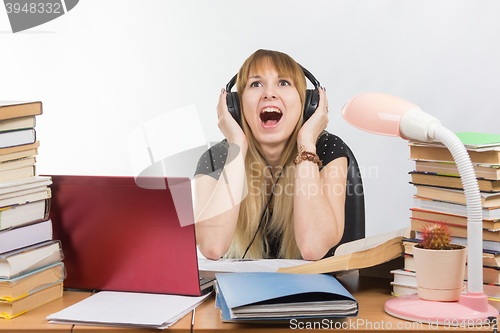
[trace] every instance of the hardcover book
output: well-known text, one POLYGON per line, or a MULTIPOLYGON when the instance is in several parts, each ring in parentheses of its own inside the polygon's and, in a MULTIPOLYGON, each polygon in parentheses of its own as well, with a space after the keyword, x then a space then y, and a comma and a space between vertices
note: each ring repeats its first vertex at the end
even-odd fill
POLYGON ((29 116, 25 117, 15 118, 12 119, 4 120, 0 122, 0 132, 10 131, 23 129, 34 128, 36 123, 35 118, 35 116, 29 116))
POLYGON ((48 241, 28 246, 4 253, 0 254, 0 279, 10 279, 28 272, 63 260, 63 255, 60 241, 56 240, 57 241, 48 241))
POLYGON ((41 142, 37 141, 35 143, 31 144, 5 148, 0 149, 0 162, 4 162, 18 159, 28 157, 34 156, 38 154, 38 148, 41 142))
POLYGON ((5 148, 23 145, 32 144, 36 142, 36 132, 34 128, 29 129, 24 129, 4 132, 0 132, 0 148, 5 148))
MULTIPOLYGON (((459 189, 463 189, 461 178, 458 176, 441 175, 429 173, 415 172, 410 172, 412 180, 411 184, 418 185, 426 185, 459 189)), ((478 183, 480 191, 487 192, 500 192, 500 180, 496 180, 478 179, 478 183)))
POLYGON ((11 302, 13 301, 34 293, 40 290, 56 283, 62 282, 65 276, 65 272, 63 264, 61 262, 37 269, 12 279, 0 279, 0 301, 6 301, 11 302))
POLYGON ((63 286, 62 282, 55 284, 51 285, 32 294, 22 297, 10 302, 8 301, 0 301, 0 318, 5 318, 9 319, 15 317, 52 301, 58 298, 62 297, 63 291, 63 286))
POLYGON ((24 102, 4 101, 0 101, 0 120, 24 117, 26 116, 41 115, 43 112, 42 106, 42 102, 38 101, 34 102, 24 102))
POLYGON ((42 242, 52 239, 52 223, 50 219, 45 221, 29 224, 0 232, 0 253, 3 253, 42 242))

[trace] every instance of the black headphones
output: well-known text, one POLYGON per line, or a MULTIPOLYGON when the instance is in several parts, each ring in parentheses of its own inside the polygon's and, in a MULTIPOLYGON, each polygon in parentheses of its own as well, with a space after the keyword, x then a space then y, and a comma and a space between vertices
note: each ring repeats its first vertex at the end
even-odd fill
MULTIPOLYGON (((320 84, 318 80, 306 69, 303 66, 299 65, 303 71, 305 76, 313 85, 315 89, 307 89, 306 92, 304 108, 303 112, 303 116, 304 122, 314 113, 318 106, 319 102, 319 90, 320 84)), ((231 92, 232 87, 235 85, 237 77, 237 73, 228 83, 226 86, 227 96, 227 103, 228 109, 230 113, 240 126, 242 127, 241 109, 240 104, 239 98, 237 92, 231 92)))

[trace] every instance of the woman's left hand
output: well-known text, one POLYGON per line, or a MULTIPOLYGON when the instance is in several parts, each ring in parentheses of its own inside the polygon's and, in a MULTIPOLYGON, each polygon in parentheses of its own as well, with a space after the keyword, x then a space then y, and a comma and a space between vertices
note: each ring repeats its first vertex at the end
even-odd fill
POLYGON ((328 116, 328 102, 326 96, 325 90, 322 86, 318 89, 319 93, 319 102, 318 107, 311 117, 304 123, 300 130, 298 134, 297 141, 297 147, 304 145, 307 151, 314 151, 315 153, 315 148, 317 139, 323 130, 325 130, 329 121, 328 116))

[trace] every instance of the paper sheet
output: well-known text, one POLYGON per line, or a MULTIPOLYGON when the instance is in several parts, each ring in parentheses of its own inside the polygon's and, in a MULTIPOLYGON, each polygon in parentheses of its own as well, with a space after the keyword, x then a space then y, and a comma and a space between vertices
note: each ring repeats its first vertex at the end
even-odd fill
POLYGON ((282 267, 291 267, 307 263, 309 262, 304 260, 282 259, 260 259, 256 260, 250 259, 221 259, 216 261, 202 258, 198 258, 198 265, 201 276, 213 276, 215 272, 275 272, 282 267))
POLYGON ((204 301, 210 294, 198 297, 156 294, 102 291, 94 295, 59 312, 52 314, 47 317, 50 323, 65 323, 95 325, 154 328, 163 329, 169 327, 204 301))

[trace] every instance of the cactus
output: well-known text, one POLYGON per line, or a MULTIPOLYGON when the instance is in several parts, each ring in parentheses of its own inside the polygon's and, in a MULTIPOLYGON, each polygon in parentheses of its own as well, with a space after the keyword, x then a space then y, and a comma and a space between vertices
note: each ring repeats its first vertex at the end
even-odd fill
POLYGON ((449 230, 447 226, 443 224, 431 224, 423 227, 422 232, 422 247, 425 249, 433 249, 438 250, 451 249, 450 240, 451 242, 451 236, 449 230))

